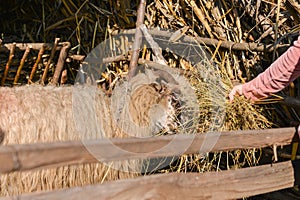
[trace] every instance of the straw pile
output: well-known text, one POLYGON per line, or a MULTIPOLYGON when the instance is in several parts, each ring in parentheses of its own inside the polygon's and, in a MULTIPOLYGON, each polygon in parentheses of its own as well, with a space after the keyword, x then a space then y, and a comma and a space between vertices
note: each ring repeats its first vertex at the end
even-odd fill
MULTIPOLYGON (((294 0, 288 0, 285 4, 279 0, 277 5, 270 1, 260 1, 255 5, 247 1, 214 1, 208 0, 204 1, 184 0, 176 1, 156 0, 148 1, 145 24, 149 29, 156 27, 177 30, 181 29, 182 33, 190 36, 207 38, 202 47, 209 56, 205 65, 196 66, 188 60, 168 51, 162 51, 169 67, 179 69, 194 89, 197 99, 199 113, 188 130, 196 132, 255 129, 261 129, 270 127, 274 124, 282 126, 295 119, 299 119, 299 113, 291 108, 280 105, 262 106, 253 105, 239 97, 232 105, 227 102, 226 97, 233 84, 242 83, 250 80, 263 70, 290 45, 298 32, 299 13, 294 0), (261 43, 276 48, 263 49, 261 43)), ((25 41, 30 43, 39 41, 50 42, 56 37, 60 37, 64 41, 70 41, 72 46, 69 53, 73 55, 80 54, 86 55, 104 39, 111 39, 113 34, 121 30, 135 28, 137 1, 75 1, 70 0, 50 2, 31 1, 29 5, 26 0, 19 2, 11 1, 5 5, 7 9, 0 6, 1 17, 4 21, 0 25, 0 31, 4 33, 2 37, 4 43, 25 41), (15 16, 12 23, 10 16, 15 16), (9 37, 16 33, 17 37, 9 37)), ((1 194, 17 193, 47 189, 54 189, 79 185, 117 179, 122 176, 105 167, 95 164, 76 167, 71 166, 57 169, 46 170, 35 176, 30 173, 23 173, 22 178, 29 185, 20 185, 20 188, 1 189, 1 194), (45 180, 41 185, 36 181, 41 179, 45 180)), ((206 171, 227 169, 259 164, 260 150, 248 150, 202 155, 184 155, 174 162, 166 169, 159 172, 174 171, 180 172, 195 171, 202 172, 206 171)), ((120 61, 115 61, 110 63, 97 82, 107 95, 111 95, 119 79, 127 74, 129 60, 128 57, 120 61)), ((4 185, 9 181, 12 185, 20 179, 20 175, 9 174, 2 179, 4 185)), ((77 65, 68 68, 68 78, 74 83, 74 74, 79 69, 77 65)), ((153 55, 151 50, 144 48, 141 57, 146 60, 151 60, 153 55)), ((297 87, 292 87, 283 93, 297 96, 297 87)), ((32 65, 25 64, 22 76, 27 77, 32 65)), ((0 61, 0 73, 2 74, 6 62, 0 61)), ((54 135, 44 136, 45 141, 54 140, 54 135)), ((77 139, 62 134, 60 139, 77 139)), ((266 103, 283 99, 276 96, 266 103)), ((23 137, 17 136, 14 142, 20 143, 23 137)), ((37 138, 30 136, 30 142, 34 142, 37 138)), ((59 101, 54 97, 51 102, 59 101)), ((123 177, 132 177, 128 173, 123 177)), ((1 55, 4 59, 7 55, 1 55)), ((68 98, 62 97, 63 101, 68 98)))

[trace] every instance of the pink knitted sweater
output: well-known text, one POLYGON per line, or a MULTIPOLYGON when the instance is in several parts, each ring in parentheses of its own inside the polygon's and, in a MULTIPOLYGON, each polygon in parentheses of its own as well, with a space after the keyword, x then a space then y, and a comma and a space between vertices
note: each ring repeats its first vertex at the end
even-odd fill
POLYGON ((297 41, 295 41, 293 46, 292 46, 283 54, 267 69, 263 73, 259 74, 256 78, 251 81, 244 84, 242 88, 243 93, 245 97, 253 101, 257 101, 262 98, 264 98, 283 89, 298 77, 300 76, 300 35, 297 41))

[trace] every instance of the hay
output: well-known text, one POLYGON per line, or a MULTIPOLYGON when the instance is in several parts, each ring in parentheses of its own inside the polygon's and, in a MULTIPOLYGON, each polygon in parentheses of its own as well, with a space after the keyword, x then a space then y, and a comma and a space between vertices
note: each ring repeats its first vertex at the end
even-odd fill
MULTIPOLYGON (((199 107, 198 114, 199 115, 192 120, 196 121, 190 129, 197 130, 189 134, 199 134, 207 132, 216 131, 245 130, 256 130, 270 128, 273 124, 269 121, 264 113, 264 109, 247 101, 244 97, 237 97, 233 103, 229 103, 227 97, 232 84, 230 79, 224 71, 222 71, 222 66, 216 64, 208 60, 202 60, 201 65, 193 65, 182 58, 179 64, 172 65, 175 67, 181 66, 182 68, 187 69, 186 78, 192 86, 197 97, 197 103, 199 107)), ((258 165, 261 155, 261 149, 247 149, 245 150, 238 150, 230 152, 210 153, 203 155, 184 155, 171 165, 169 169, 164 169, 160 172, 168 172, 172 171, 181 172, 186 172, 190 171, 203 172, 245 167, 250 166, 258 165)), ((198 148, 208 148, 208 152, 210 143, 208 146, 200 147, 198 148)), ((176 60, 172 60, 169 64, 172 66, 171 62, 176 63, 176 60)))

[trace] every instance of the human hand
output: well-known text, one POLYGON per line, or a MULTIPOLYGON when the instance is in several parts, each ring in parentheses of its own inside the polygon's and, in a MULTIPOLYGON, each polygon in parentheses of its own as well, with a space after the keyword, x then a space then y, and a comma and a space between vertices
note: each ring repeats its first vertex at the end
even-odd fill
POLYGON ((241 95, 239 96, 243 95, 242 89, 243 87, 243 85, 242 84, 234 86, 232 90, 230 91, 229 95, 229 99, 230 103, 233 102, 234 98, 236 95, 241 95))

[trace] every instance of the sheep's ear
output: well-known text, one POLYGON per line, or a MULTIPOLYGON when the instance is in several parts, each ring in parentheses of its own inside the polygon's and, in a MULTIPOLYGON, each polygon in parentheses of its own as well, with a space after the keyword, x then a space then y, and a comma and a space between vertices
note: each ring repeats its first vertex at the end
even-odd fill
POLYGON ((155 88, 156 91, 160 92, 162 90, 162 86, 160 84, 156 83, 150 83, 150 87, 151 85, 154 89, 155 88))

